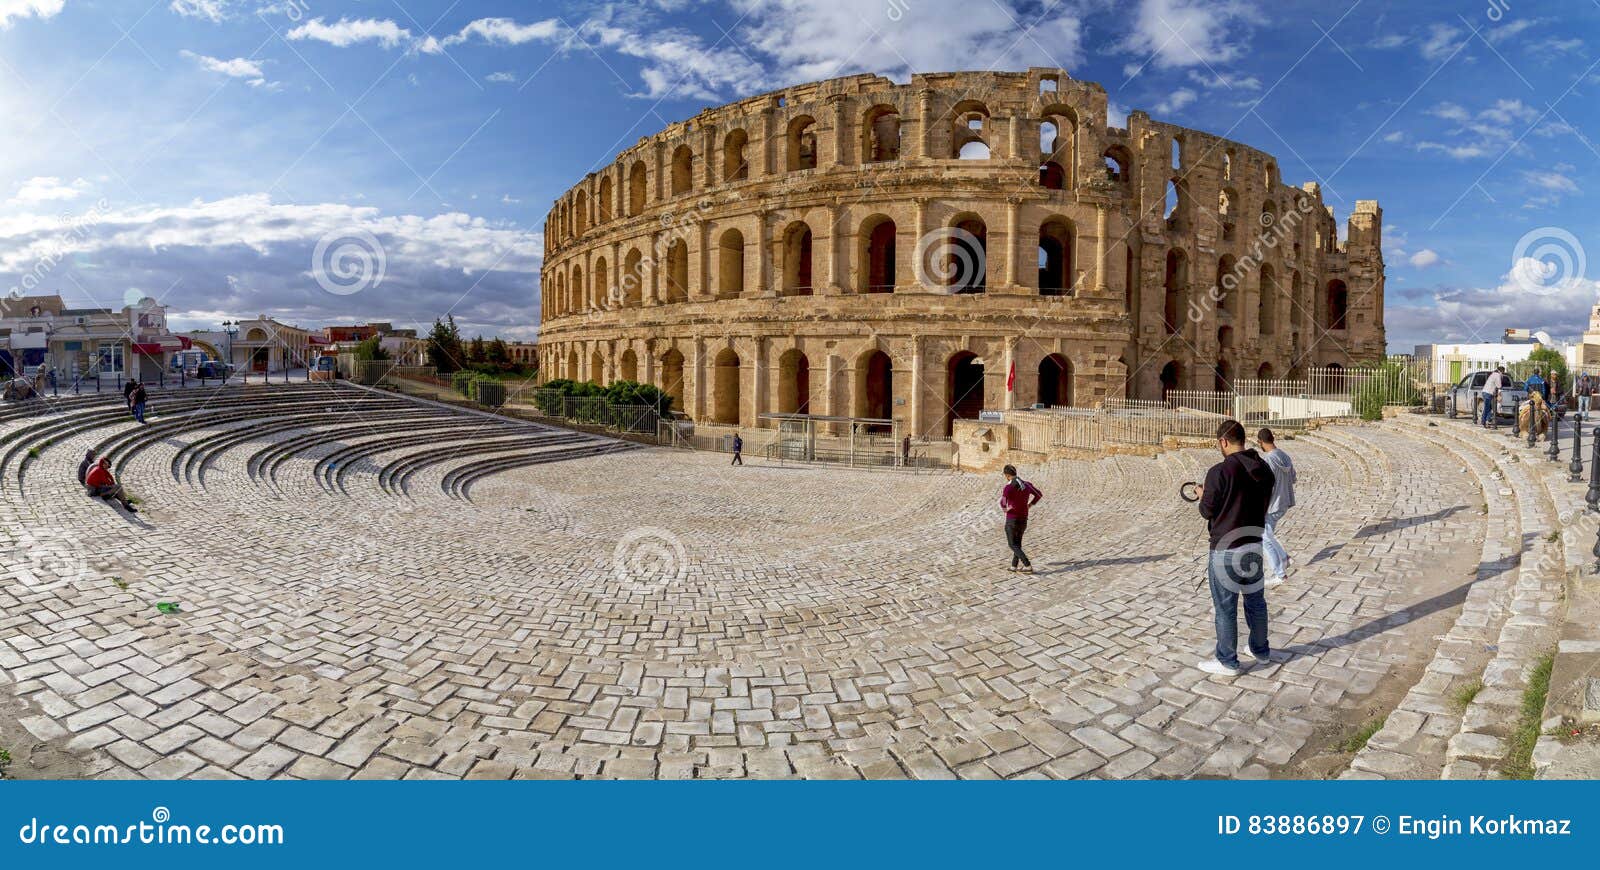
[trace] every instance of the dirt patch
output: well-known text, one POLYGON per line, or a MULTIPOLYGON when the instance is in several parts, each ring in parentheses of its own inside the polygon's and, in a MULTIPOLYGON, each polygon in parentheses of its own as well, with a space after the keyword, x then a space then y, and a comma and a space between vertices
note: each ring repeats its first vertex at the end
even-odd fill
POLYGON ((37 713, 28 709, 24 702, 4 690, 0 690, 0 748, 9 753, 11 761, 0 774, 0 778, 20 780, 59 779, 81 779, 88 776, 88 767, 84 760, 65 749, 65 738, 54 741, 39 741, 20 724, 21 719, 37 713))

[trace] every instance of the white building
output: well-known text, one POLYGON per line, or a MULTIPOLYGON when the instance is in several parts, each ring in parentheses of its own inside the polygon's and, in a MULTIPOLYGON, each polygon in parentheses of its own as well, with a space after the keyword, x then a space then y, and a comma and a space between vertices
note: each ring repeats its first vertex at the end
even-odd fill
POLYGON ((1415 350, 1415 358, 1420 361, 1428 360, 1431 379, 1434 383, 1456 383, 1466 374, 1475 370, 1507 366, 1527 360, 1532 352, 1544 346, 1538 342, 1530 340, 1492 343, 1473 343, 1418 345, 1415 350))
POLYGON ((68 308, 59 295, 8 298, 0 301, 0 375, 7 375, 41 366, 54 371, 58 378, 68 381, 81 377, 131 378, 152 381, 160 377, 173 352, 187 348, 187 341, 167 331, 165 307, 147 297, 121 309, 68 308))
POLYGON ((276 373, 288 369, 305 368, 311 355, 312 333, 300 327, 282 323, 264 315, 251 319, 244 319, 231 323, 227 329, 192 331, 186 336, 231 363, 237 370, 245 372, 276 373))

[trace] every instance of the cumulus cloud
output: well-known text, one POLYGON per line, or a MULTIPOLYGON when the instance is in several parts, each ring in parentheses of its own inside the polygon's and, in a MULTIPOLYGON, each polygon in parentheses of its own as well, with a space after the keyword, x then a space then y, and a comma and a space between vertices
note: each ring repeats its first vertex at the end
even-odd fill
POLYGON ((195 53, 185 49, 179 52, 182 56, 193 61, 203 69, 229 77, 243 80, 253 87, 262 87, 269 84, 259 63, 245 58, 236 58, 225 60, 195 53))
POLYGON ((1443 260, 1436 252, 1430 249, 1423 249, 1410 256, 1409 261, 1411 265, 1416 268, 1425 268, 1440 264, 1443 260))
POLYGON ((498 71, 485 76, 485 80, 492 83, 514 83, 518 81, 516 74, 508 71, 498 71))
POLYGON ((1155 110, 1161 114, 1172 114, 1195 102, 1197 98, 1196 92, 1188 88, 1180 88, 1172 91, 1155 105, 1155 110))
POLYGON ((213 23, 219 23, 232 15, 233 0, 170 0, 169 10, 178 16, 207 20, 213 23))
POLYGON ((1590 311, 1600 298, 1600 282, 1577 274, 1552 277, 1552 265, 1536 259, 1524 258, 1513 264, 1497 286, 1486 288, 1436 288, 1387 307, 1385 321, 1392 340, 1398 343, 1446 341, 1496 341, 1504 328, 1512 327, 1546 331, 1560 341, 1581 334, 1586 328, 1590 311))
POLYGON ((1260 14, 1252 4, 1238 0, 1207 2, 1200 0, 1141 0, 1135 19, 1133 32, 1119 44, 1124 51, 1149 57, 1156 68, 1179 68, 1229 63, 1242 55, 1250 27, 1261 20, 1260 14))
POLYGON ((1435 23, 1430 26, 1426 36, 1418 41, 1418 50, 1424 59, 1434 62, 1442 61, 1456 53, 1465 42, 1464 31, 1448 24, 1435 23))
POLYGON ((52 17, 60 13, 64 7, 65 0, 0 0, 0 29, 7 29, 12 25, 13 21, 31 17, 37 17, 43 19, 52 17))
POLYGON ((49 202, 69 201, 77 198, 91 185, 80 177, 69 183, 63 183, 60 178, 51 176, 37 176, 24 181, 19 187, 15 195, 8 200, 8 204, 28 206, 49 202))
POLYGON ((1443 102, 1427 110, 1425 114, 1453 123, 1447 133, 1455 141, 1444 142, 1426 139, 1418 141, 1414 146, 1417 151, 1436 151, 1458 159, 1468 159, 1501 154, 1513 147, 1527 126, 1540 118, 1541 112, 1517 99, 1502 98, 1475 112, 1453 102, 1443 102))
POLYGON ((319 16, 287 32, 286 38, 293 41, 315 40, 340 48, 367 42, 375 42, 385 48, 391 48, 412 43, 412 36, 409 30, 388 19, 354 19, 342 18, 331 24, 326 23, 319 16))
POLYGON ((537 321, 537 276, 542 250, 542 236, 465 214, 386 215, 373 208, 334 203, 286 205, 259 194, 168 207, 104 208, 68 225, 50 215, 0 218, 0 287, 35 292, 59 292, 84 304, 116 304, 133 292, 162 297, 176 318, 204 319, 208 312, 227 312, 230 316, 266 312, 308 324, 346 317, 426 324, 449 311, 474 331, 529 337, 537 321), (316 283, 313 253, 321 239, 353 237, 367 232, 381 243, 386 257, 385 279, 376 287, 348 296, 328 295, 316 283))

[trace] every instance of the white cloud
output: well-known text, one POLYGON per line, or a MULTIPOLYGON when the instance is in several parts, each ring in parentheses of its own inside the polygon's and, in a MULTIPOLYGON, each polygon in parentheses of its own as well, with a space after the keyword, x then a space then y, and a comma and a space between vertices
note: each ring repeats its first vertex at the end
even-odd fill
POLYGON ((284 204, 258 194, 170 207, 108 208, 69 228, 49 214, 0 218, 0 289, 15 287, 31 276, 34 292, 61 292, 85 304, 121 299, 130 289, 158 295, 177 284, 165 299, 175 316, 224 310, 232 315, 272 311, 290 320, 315 323, 343 316, 426 324, 448 312, 487 335, 537 324, 537 276, 543 244, 540 234, 460 213, 385 216, 375 208, 338 203, 284 204), (381 286, 344 298, 321 291, 313 277, 313 251, 323 237, 351 237, 364 232, 376 237, 386 253, 386 275, 381 286))
POLYGON ((1430 249, 1424 249, 1410 256, 1409 261, 1411 266, 1421 269, 1440 264, 1443 260, 1436 252, 1430 249))
POLYGON ((180 16, 207 20, 213 23, 219 23, 230 16, 234 0, 171 0, 169 7, 170 11, 180 16))
POLYGON ((64 7, 65 0, 0 0, 0 29, 9 28, 14 20, 32 17, 43 19, 52 17, 60 13, 64 7))
POLYGON ((332 24, 326 24, 319 16, 289 31, 286 37, 290 40, 311 40, 320 41, 338 47, 345 47, 366 42, 376 42, 386 48, 393 48, 411 41, 411 32, 388 19, 353 19, 343 18, 332 24))
POLYGON ((1203 71, 1196 69, 1190 69, 1187 74, 1188 79, 1194 83, 1207 89, 1252 90, 1259 90, 1262 86, 1260 79, 1254 76, 1232 75, 1212 70, 1203 71))
POLYGON ((1171 92, 1154 106, 1155 111, 1161 114, 1170 115, 1193 103, 1197 100, 1196 92, 1188 88, 1180 88, 1171 92))
POLYGON ((1260 15, 1253 5, 1242 0, 1223 0, 1219 2, 1202 2, 1198 0, 1141 0, 1135 19, 1134 31, 1118 45, 1125 51, 1151 57, 1157 68, 1176 68, 1227 63, 1239 58, 1245 50, 1242 40, 1248 38, 1250 26, 1260 21, 1260 15))
POLYGON ((1464 42, 1464 30, 1448 25, 1436 23, 1430 25, 1428 35, 1419 42, 1418 49, 1423 58, 1429 61, 1441 61, 1453 55, 1464 42))
POLYGON ((268 84, 261 66, 258 62, 243 58, 236 58, 225 60, 195 53, 185 49, 179 52, 182 56, 196 62, 202 69, 229 77, 243 80, 254 87, 261 87, 268 84))
POLYGON ((1405 35, 1396 33, 1388 33, 1374 39, 1368 43, 1368 47, 1379 50, 1389 50, 1401 47, 1409 42, 1409 38, 1405 35))
POLYGON ((40 176, 29 179, 21 184, 17 192, 8 202, 14 205, 36 205, 41 203, 57 201, 69 201, 78 197, 91 185, 81 177, 70 183, 63 183, 60 178, 51 176, 40 176))
POLYGON ((518 24, 515 20, 506 18, 485 18, 472 21, 455 34, 441 41, 446 45, 463 43, 476 37, 491 45, 517 46, 530 42, 547 42, 568 37, 572 31, 558 20, 553 18, 526 25, 518 24))
POLYGON ((485 80, 492 83, 514 83, 518 81, 518 77, 515 73, 507 71, 498 71, 485 76, 485 80))
POLYGON ((1501 154, 1514 147, 1526 149, 1526 145, 1516 145, 1527 125, 1536 121, 1540 116, 1540 111, 1517 100, 1501 98, 1475 113, 1458 104, 1450 102, 1441 103, 1426 111, 1428 115, 1452 122, 1455 126, 1447 132, 1457 141, 1448 142, 1426 139, 1418 141, 1414 147, 1419 151, 1436 151, 1461 160, 1501 154))

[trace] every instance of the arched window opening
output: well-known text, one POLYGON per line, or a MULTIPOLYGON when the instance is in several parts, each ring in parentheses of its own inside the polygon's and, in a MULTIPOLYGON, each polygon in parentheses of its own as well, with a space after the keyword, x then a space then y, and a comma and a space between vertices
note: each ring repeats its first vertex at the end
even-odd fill
POLYGON ((580 363, 580 355, 575 347, 569 350, 567 357, 567 370, 566 374, 569 379, 576 380, 581 380, 580 363))
POLYGON ((606 377, 604 358, 601 352, 597 349, 591 353, 590 357, 589 380, 601 386, 607 385, 608 381, 606 377))
POLYGON ((596 260, 593 274, 591 295, 593 308, 602 309, 608 308, 612 302, 609 284, 609 264, 605 258, 601 257, 596 260))
POLYGON ((629 216, 636 216, 642 214, 646 207, 647 197, 647 170, 643 161, 637 161, 632 165, 629 175, 629 216))
POLYGON ((693 157, 692 150, 686 145, 680 145, 674 150, 671 161, 671 194, 675 196, 686 194, 692 190, 693 164, 693 157))
POLYGON ((1328 284, 1327 295, 1328 329, 1333 330, 1347 330, 1348 300, 1348 293, 1344 281, 1334 280, 1328 284))
POLYGON ((1263 263, 1259 273, 1258 328, 1260 335, 1271 335, 1275 333, 1278 307, 1278 298, 1281 292, 1276 279, 1275 271, 1271 265, 1263 263))
POLYGON ((1069 295, 1073 288, 1074 273, 1073 254, 1073 231, 1071 225, 1063 219, 1051 219, 1043 224, 1039 231, 1038 256, 1038 283, 1040 296, 1060 296, 1069 295))
POLYGON ((1232 241, 1235 235, 1236 214, 1238 206, 1238 193, 1231 188, 1224 188, 1219 192, 1218 215, 1222 230, 1221 234, 1224 241, 1232 241))
POLYGON ((1171 392, 1179 389, 1181 381, 1181 367, 1177 361, 1170 361, 1162 369, 1160 373, 1161 397, 1164 401, 1168 399, 1171 392))
POLYGON ((713 421, 718 424, 736 425, 740 424, 740 358, 732 348, 724 348, 714 360, 713 391, 714 404, 713 421))
POLYGON ((990 114, 986 106, 979 101, 967 100, 959 103, 952 109, 951 142, 950 157, 965 160, 987 160, 990 156, 988 129, 990 114))
POLYGON ((1053 163, 1060 170, 1060 186, 1049 189, 1071 189, 1076 187, 1076 174, 1078 162, 1078 122, 1076 113, 1068 106, 1052 106, 1044 109, 1040 126, 1041 182, 1045 180, 1045 174, 1053 163))
POLYGON ((1300 272, 1296 270, 1291 273, 1288 302, 1290 313, 1291 326, 1297 333, 1305 328, 1306 322, 1306 311, 1308 304, 1302 296, 1302 281, 1300 272))
POLYGON ((985 401, 984 396, 985 366, 973 352, 963 351, 952 356, 947 365, 947 381, 946 400, 949 410, 946 415, 945 434, 949 435, 953 430, 953 422, 957 419, 977 419, 984 408, 985 401))
POLYGON ((1237 314, 1237 289, 1240 281, 1235 259, 1230 255, 1223 255, 1218 261, 1213 293, 1220 309, 1230 314, 1237 314))
POLYGON ((987 235, 985 222, 974 216, 969 216, 954 225, 945 254, 945 270, 942 274, 947 275, 947 286, 956 292, 965 294, 986 292, 987 235))
POLYGON ((665 295, 664 301, 668 303, 687 302, 689 281, 688 274, 688 252, 687 243, 680 239, 673 242, 668 250, 667 261, 665 295))
POLYGON ((1231 149, 1222 154, 1222 180, 1229 181, 1233 180, 1233 152, 1231 149))
POLYGON ((1041 166, 1039 172, 1039 183, 1041 187, 1051 190, 1066 190, 1066 171, 1060 164, 1054 161, 1048 161, 1041 166))
MULTIPOLYGON (((891 358, 881 350, 875 350, 858 361, 857 368, 856 401, 855 416, 878 419, 893 419, 893 371, 891 358)), ((886 431, 888 427, 874 427, 886 431)))
POLYGON ((777 409, 779 413, 809 414, 811 390, 809 362, 805 354, 798 349, 790 349, 780 357, 778 366, 779 374, 777 409))
POLYGON ((1171 155, 1171 168, 1176 170, 1182 168, 1183 158, 1182 159, 1183 145, 1183 141, 1181 137, 1176 136, 1172 138, 1170 147, 1171 155))
POLYGON ((682 410, 692 410, 685 407, 684 402, 684 358, 681 352, 674 348, 669 350, 663 355, 661 363, 661 379, 660 388, 673 398, 673 406, 682 410))
POLYGON ((575 234, 580 236, 587 231, 587 219, 589 207, 589 200, 587 192, 580 190, 576 196, 574 213, 575 227, 575 234))
POLYGON ((602 224, 610 222, 614 218, 613 204, 615 193, 615 188, 609 173, 600 181, 599 192, 599 220, 602 224))
POLYGON ((1125 148, 1119 145, 1108 148, 1102 155, 1105 166, 1107 180, 1120 184, 1127 184, 1130 180, 1131 157, 1125 148))
POLYGON ((897 228, 895 222, 883 216, 875 216, 864 223, 864 250, 859 259, 865 269, 862 292, 871 293, 892 293, 896 285, 896 246, 897 228))
POLYGON ((864 118, 863 131, 865 138, 863 144, 863 153, 865 162, 883 162, 899 159, 901 146, 900 117, 893 106, 876 106, 867 112, 864 118))
POLYGON ((638 381, 637 354, 630 348, 623 353, 620 359, 619 372, 619 380, 638 381))
POLYGON ((1188 204, 1186 188, 1182 181, 1175 179, 1170 179, 1167 186, 1164 216, 1168 229, 1175 231, 1183 231, 1187 225, 1186 217, 1188 204))
POLYGON ((622 288, 622 299, 624 307, 638 307, 642 304, 644 279, 642 264, 642 254, 636 249, 632 249, 626 257, 623 274, 619 278, 622 288))
POLYGON ((1270 362, 1263 362, 1258 368, 1256 374, 1257 379, 1265 381, 1273 379, 1275 372, 1273 367, 1270 362))
POLYGON ((749 135, 742 129, 732 130, 725 138, 723 149, 723 181, 728 182, 747 180, 749 176, 749 167, 745 153, 749 135))
POLYGON ((736 229, 729 229, 721 235, 718 245, 719 255, 718 259, 719 267, 718 298, 730 298, 739 296, 744 291, 744 240, 741 232, 736 229))
POLYGON ((813 239, 810 227, 803 222, 795 222, 785 231, 783 248, 784 270, 783 296, 813 295, 813 239))
POLYGON ((1232 391, 1232 365, 1227 359, 1219 359, 1214 370, 1214 392, 1224 393, 1232 391))
POLYGON ((790 122, 787 135, 787 164, 789 172, 815 169, 817 165, 817 138, 814 119, 809 116, 802 116, 790 122))
POLYGON ((1188 283, 1188 270, 1186 256, 1181 250, 1171 249, 1166 254, 1164 286, 1165 294, 1163 317, 1166 334, 1177 334, 1184 315, 1184 297, 1188 283))
POLYGON ((1233 327, 1224 325, 1218 328, 1217 333, 1217 339, 1218 347, 1224 349, 1232 349, 1234 341, 1234 331, 1233 327))
POLYGON ((571 275, 571 291, 574 298, 576 310, 582 311, 590 308, 589 288, 584 279, 584 273, 581 266, 574 266, 571 275))
POLYGON ((1050 354, 1040 361, 1037 372, 1038 378, 1037 402, 1049 406, 1059 406, 1070 407, 1074 405, 1073 396, 1072 365, 1066 358, 1059 354, 1050 354))

